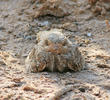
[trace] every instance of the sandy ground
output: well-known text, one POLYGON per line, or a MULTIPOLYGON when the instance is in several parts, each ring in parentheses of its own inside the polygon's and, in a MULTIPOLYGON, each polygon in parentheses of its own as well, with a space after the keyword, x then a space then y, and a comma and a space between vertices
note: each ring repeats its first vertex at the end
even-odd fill
POLYGON ((29 15, 34 12, 31 8, 31 5, 28 0, 0 0, 0 100, 110 100, 110 44, 109 46, 110 40, 110 35, 109 28, 106 27, 105 20, 106 19, 110 18, 109 16, 105 17, 94 17, 90 11, 86 9, 87 1, 85 0, 78 0, 76 5, 80 4, 81 6, 77 6, 75 10, 78 9, 84 9, 84 13, 77 13, 74 15, 64 18, 59 18, 52 16, 45 16, 38 19, 33 20, 29 15), (71 16, 76 22, 72 21, 76 26, 72 28, 71 24, 69 28, 63 28, 64 34, 69 37, 71 41, 79 45, 80 50, 85 57, 87 65, 85 69, 80 72, 73 73, 73 72, 60 73, 56 72, 52 73, 48 72, 34 73, 26 73, 25 70, 24 61, 27 56, 29 52, 36 43, 36 32, 43 30, 47 30, 54 27, 56 28, 60 28, 61 22, 67 20, 64 22, 70 22, 71 16), (48 22, 48 26, 44 24, 48 22), (65 92, 61 92, 65 89, 65 92), (54 98, 58 96, 60 98, 54 98))

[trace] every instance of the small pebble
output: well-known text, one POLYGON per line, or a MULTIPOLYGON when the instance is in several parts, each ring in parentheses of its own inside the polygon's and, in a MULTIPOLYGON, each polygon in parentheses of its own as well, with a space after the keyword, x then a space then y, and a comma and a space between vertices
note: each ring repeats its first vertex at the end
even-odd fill
POLYGON ((49 73, 47 72, 42 72, 42 75, 49 75, 49 73))
POLYGON ((67 76, 71 76, 71 73, 69 72, 66 73, 67 76))
POLYGON ((26 36, 25 39, 28 40, 32 40, 32 36, 26 36))
POLYGON ((78 89, 82 92, 85 92, 85 89, 84 88, 80 88, 78 89))
POLYGON ((28 40, 35 40, 36 38, 36 36, 26 36, 25 39, 28 40))
POLYGON ((1 58, 0 59, 0 65, 5 65, 5 64, 1 58))
POLYGON ((90 37, 93 35, 91 33, 87 33, 87 36, 90 37))
POLYGON ((38 21, 37 20, 38 25, 43 26, 48 26, 50 23, 47 21, 42 21, 44 22, 38 21))
POLYGON ((48 21, 44 21, 42 24, 44 26, 46 26, 50 23, 48 21))
POLYGON ((18 62, 17 61, 16 59, 13 59, 9 62, 14 63, 18 62))

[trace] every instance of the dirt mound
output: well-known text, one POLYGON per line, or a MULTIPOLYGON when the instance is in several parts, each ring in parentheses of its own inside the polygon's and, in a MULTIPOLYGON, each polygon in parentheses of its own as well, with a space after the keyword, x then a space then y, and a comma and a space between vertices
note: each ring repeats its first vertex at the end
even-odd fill
POLYGON ((34 5, 35 13, 34 17, 37 17, 47 15, 51 15, 59 17, 61 17, 71 14, 74 9, 74 1, 77 1, 75 0, 36 0, 38 1, 33 1, 34 5))
POLYGON ((110 0, 88 0, 89 4, 91 5, 91 9, 94 14, 99 15, 103 15, 101 16, 107 15, 108 12, 109 14, 110 6, 110 0))

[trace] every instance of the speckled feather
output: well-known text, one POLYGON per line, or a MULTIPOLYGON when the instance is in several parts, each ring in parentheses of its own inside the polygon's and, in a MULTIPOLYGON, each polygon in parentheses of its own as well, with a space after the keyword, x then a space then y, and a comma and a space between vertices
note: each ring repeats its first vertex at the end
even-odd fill
POLYGON ((37 34, 38 42, 38 44, 34 46, 34 47, 29 54, 27 58, 25 64, 26 62, 26 70, 29 72, 39 72, 45 70, 45 69, 52 72, 57 71, 62 72, 67 70, 68 69, 75 71, 80 71, 85 66, 85 62, 83 57, 80 52, 77 46, 72 44, 62 33, 62 31, 57 29, 53 29, 49 31, 44 31, 37 34))

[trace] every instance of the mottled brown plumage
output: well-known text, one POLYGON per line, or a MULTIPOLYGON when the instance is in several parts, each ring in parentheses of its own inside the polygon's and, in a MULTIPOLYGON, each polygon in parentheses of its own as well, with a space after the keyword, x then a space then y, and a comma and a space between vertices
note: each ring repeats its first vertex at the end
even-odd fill
POLYGON ((49 31, 45 31, 38 33, 37 38, 38 36, 38 44, 36 45, 35 46, 31 51, 28 56, 26 60, 26 68, 28 72, 39 72, 45 70, 43 69, 47 69, 47 70, 52 72, 57 71, 62 72, 67 70, 68 69, 75 71, 79 71, 85 66, 85 62, 84 59, 81 54, 80 51, 79 51, 77 46, 72 44, 62 33, 61 30, 55 29, 49 31))

